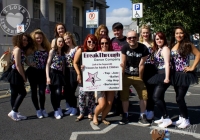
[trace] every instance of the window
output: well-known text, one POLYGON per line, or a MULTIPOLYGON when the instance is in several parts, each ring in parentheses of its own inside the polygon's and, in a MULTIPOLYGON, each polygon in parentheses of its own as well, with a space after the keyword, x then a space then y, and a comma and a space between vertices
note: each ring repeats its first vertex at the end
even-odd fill
POLYGON ((63 4, 58 2, 55 2, 55 22, 63 22, 63 4))
POLYGON ((40 16, 40 0, 33 0, 33 18, 38 18, 39 20, 40 16))
POLYGON ((73 7, 73 24, 79 26, 79 8, 75 7, 73 7))

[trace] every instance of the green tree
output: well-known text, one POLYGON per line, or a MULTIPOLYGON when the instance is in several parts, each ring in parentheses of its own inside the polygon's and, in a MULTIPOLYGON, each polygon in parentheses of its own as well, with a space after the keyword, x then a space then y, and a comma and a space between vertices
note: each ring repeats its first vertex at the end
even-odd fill
POLYGON ((159 31, 163 31, 168 37, 170 36, 174 26, 181 25, 185 27, 187 31, 191 34, 196 33, 200 33, 200 0, 131 0, 132 3, 143 3, 143 18, 140 19, 140 25, 148 23, 150 23, 155 32, 159 31))

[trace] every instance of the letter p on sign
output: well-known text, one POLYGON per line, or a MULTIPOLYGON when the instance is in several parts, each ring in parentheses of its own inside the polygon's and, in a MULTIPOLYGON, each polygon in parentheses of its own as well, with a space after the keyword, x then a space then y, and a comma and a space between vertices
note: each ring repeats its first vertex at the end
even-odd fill
POLYGON ((140 10, 140 4, 135 4, 135 10, 140 10))

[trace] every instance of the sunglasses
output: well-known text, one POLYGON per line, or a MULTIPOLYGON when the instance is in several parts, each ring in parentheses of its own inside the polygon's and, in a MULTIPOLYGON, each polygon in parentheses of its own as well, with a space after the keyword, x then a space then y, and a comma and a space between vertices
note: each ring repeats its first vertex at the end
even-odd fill
POLYGON ((135 36, 131 36, 133 37, 127 37, 128 40, 134 39, 138 38, 135 36))
POLYGON ((103 45, 106 44, 104 45, 108 45, 108 42, 102 42, 99 44, 103 45))
POLYGON ((97 43, 94 41, 95 42, 91 41, 86 41, 90 44, 90 43, 95 44, 97 43))

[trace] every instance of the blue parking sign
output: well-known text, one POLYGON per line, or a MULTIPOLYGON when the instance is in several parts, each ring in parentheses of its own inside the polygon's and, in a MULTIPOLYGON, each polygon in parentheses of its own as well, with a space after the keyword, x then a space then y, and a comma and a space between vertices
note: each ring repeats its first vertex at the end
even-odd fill
POLYGON ((135 4, 135 10, 140 10, 140 4, 135 4))

